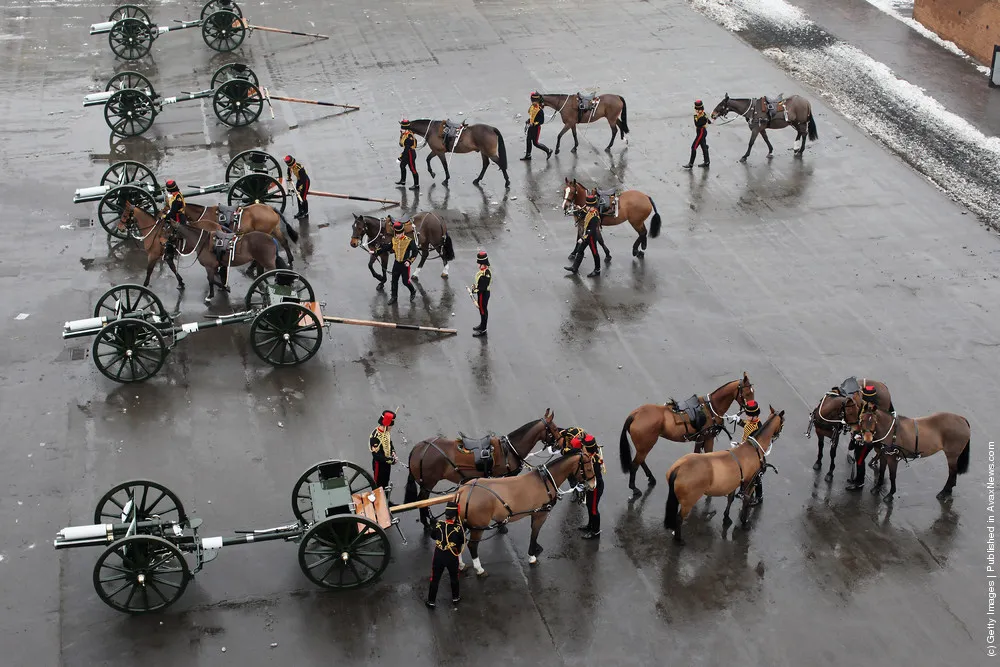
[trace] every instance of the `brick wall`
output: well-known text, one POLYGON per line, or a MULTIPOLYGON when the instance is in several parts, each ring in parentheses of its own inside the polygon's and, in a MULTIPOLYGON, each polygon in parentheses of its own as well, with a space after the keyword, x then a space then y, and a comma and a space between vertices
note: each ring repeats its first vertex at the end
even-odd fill
POLYGON ((987 66, 991 64, 994 46, 1000 43, 1000 0, 914 0, 913 18, 943 38, 953 42, 971 56, 987 66))

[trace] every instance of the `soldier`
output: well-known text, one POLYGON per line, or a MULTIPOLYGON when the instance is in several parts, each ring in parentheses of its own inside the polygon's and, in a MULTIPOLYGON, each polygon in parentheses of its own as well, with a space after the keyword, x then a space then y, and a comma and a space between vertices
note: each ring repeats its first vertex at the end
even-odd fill
POLYGON ((307 198, 310 186, 310 179, 304 167, 290 155, 286 155, 283 160, 287 166, 286 172, 286 176, 289 182, 295 177, 295 189, 298 194, 298 213, 293 217, 300 219, 308 216, 308 203, 307 198))
MULTIPOLYGON (((595 265, 593 270, 587 277, 599 276, 601 272, 601 262, 597 247, 597 237, 600 232, 601 216, 598 210, 598 195, 594 193, 588 193, 585 202, 585 206, 583 210, 583 233, 577 245, 586 244, 591 250, 595 265)), ((576 274, 584 258, 584 253, 582 248, 576 252, 576 257, 572 266, 564 267, 569 272, 576 274)))
POLYGON ((401 131, 399 144, 403 149, 399 157, 400 171, 400 180, 395 183, 404 187, 406 183, 406 170, 409 169, 413 176, 413 186, 408 189, 414 191, 419 189, 419 175, 415 166, 416 152, 417 142, 413 133, 409 128, 410 126, 408 119, 403 119, 400 123, 401 131))
POLYGON ((164 218, 180 224, 188 224, 185 208, 185 201, 175 181, 172 179, 165 182, 167 194, 166 201, 167 205, 163 214, 164 218))
POLYGON ((492 276, 487 251, 478 251, 477 256, 478 269, 474 279, 474 283, 470 291, 474 297, 481 317, 480 324, 473 329, 473 337, 480 337, 487 334, 488 312, 488 305, 490 296, 492 276))
POLYGON ((395 421, 396 413, 390 410, 386 410, 381 413, 378 426, 370 433, 370 448, 372 455, 373 474, 376 486, 387 490, 390 481, 391 471, 391 466, 397 462, 397 458, 391 442, 390 430, 395 421))
POLYGON ((394 262, 392 270, 392 276, 391 297, 387 304, 391 305, 397 303, 398 286, 400 278, 404 278, 404 285, 409 289, 411 302, 415 297, 416 291, 411 283, 410 274, 411 261, 417 256, 416 245, 411 238, 404 233, 404 225, 402 221, 397 220, 392 223, 394 234, 392 241, 392 249, 394 256, 394 262))
POLYGON ((697 166, 703 167, 710 167, 709 147, 707 141, 707 124, 711 124, 711 121, 705 113, 702 100, 695 100, 694 124, 696 129, 696 138, 692 144, 689 162, 683 167, 690 170, 693 166, 697 150, 700 145, 702 152, 704 161, 697 166))
MULTIPOLYGON (((853 491, 860 490, 864 487, 865 475, 865 459, 872 449, 874 445, 866 444, 860 439, 860 432, 853 435, 854 440, 848 448, 857 450, 855 464, 854 476, 845 488, 853 491)), ((877 392, 874 384, 867 384, 861 389, 862 403, 862 410, 877 409, 877 392)))
MULTIPOLYGON (((750 400, 746 402, 746 413, 748 417, 746 420, 740 419, 738 415, 727 416, 734 423, 744 428, 741 442, 745 442, 749 438, 753 436, 761 428, 759 404, 754 400, 750 400)), ((758 505, 762 500, 762 479, 759 479, 754 489, 754 497, 751 501, 751 505, 758 505)))
POLYGON ((584 532, 583 539, 596 539, 601 533, 601 520, 598 507, 604 490, 603 475, 606 471, 600 448, 594 436, 586 432, 582 437, 575 437, 571 442, 571 447, 576 450, 582 449, 592 457, 596 482, 594 490, 587 489, 585 493, 585 500, 588 516, 588 524, 578 529, 584 532))
POLYGON ((531 155, 532 145, 544 151, 547 156, 547 160, 551 157, 552 151, 545 146, 539 143, 541 127, 545 121, 542 96, 536 92, 532 92, 530 98, 532 103, 528 112, 528 119, 525 123, 527 131, 526 146, 526 151, 525 156, 520 160, 525 161, 531 160, 531 155))
POLYGON ((432 563, 432 573, 426 606, 432 609, 436 606, 435 602, 439 583, 442 574, 445 569, 449 571, 453 604, 457 604, 460 600, 459 577, 459 558, 464 548, 466 540, 465 530, 460 518, 459 505, 453 500, 446 504, 444 519, 438 521, 432 530, 431 535, 436 545, 432 563))

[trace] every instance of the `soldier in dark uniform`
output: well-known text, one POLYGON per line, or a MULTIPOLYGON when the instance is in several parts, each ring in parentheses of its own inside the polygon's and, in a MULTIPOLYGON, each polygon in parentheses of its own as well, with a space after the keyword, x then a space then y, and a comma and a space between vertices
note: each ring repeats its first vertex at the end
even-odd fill
POLYGON ((419 175, 415 166, 417 141, 412 131, 409 129, 410 123, 407 119, 403 119, 400 123, 401 131, 399 144, 403 149, 399 157, 400 171, 400 180, 395 183, 404 187, 406 183, 406 170, 409 169, 413 176, 413 186, 409 189, 414 191, 419 189, 419 175))
MULTIPOLYGON (((583 217, 582 225, 584 230, 578 245, 585 244, 590 248, 595 265, 593 270, 587 277, 594 277, 601 274, 601 262, 597 247, 597 237, 600 233, 601 216, 598 210, 598 197, 596 193, 588 193, 585 202, 585 206, 582 213, 583 217)), ((582 248, 577 251, 573 266, 563 267, 571 273, 577 273, 584 257, 582 248)))
POLYGON ((533 92, 530 99, 532 103, 528 112, 528 119, 525 123, 527 128, 526 149, 525 155, 521 160, 531 160, 531 155, 532 145, 544 151, 547 156, 547 160, 551 157, 552 151, 545 146, 539 143, 540 131, 545 119, 543 105, 543 98, 539 93, 533 92))
MULTIPOLYGON (((746 402, 746 412, 748 419, 740 419, 738 415, 730 415, 729 419, 743 428, 742 443, 750 437, 755 435, 762 425, 760 421, 760 408, 758 403, 754 400, 750 400, 746 402)), ((762 500, 762 479, 759 480, 754 489, 754 497, 751 501, 751 505, 758 505, 762 500)))
POLYGON ((585 500, 588 516, 588 524, 578 529, 584 532, 583 539, 594 539, 600 535, 601 529, 601 519, 598 507, 604 490, 603 475, 606 471, 600 448, 594 436, 586 432, 582 437, 575 437, 571 442, 571 447, 575 450, 583 449, 586 453, 592 456, 594 471, 596 479, 596 487, 592 490, 588 488, 585 493, 585 500))
POLYGON ((692 144, 689 162, 683 167, 690 170, 693 166, 697 150, 701 146, 704 162, 699 164, 699 167, 710 167, 709 147, 707 141, 707 124, 711 124, 711 121, 705 113, 702 100, 695 100, 694 124, 696 129, 696 138, 692 144))
POLYGON ((167 194, 166 199, 166 207, 162 216, 167 220, 181 224, 188 224, 185 208, 185 201, 175 181, 172 179, 165 182, 167 194))
POLYGON ((373 476, 377 487, 386 489, 390 482, 391 466, 398 461, 392 444, 390 431, 396 416, 395 412, 387 410, 381 414, 378 425, 370 434, 370 448, 372 455, 373 476))
POLYGON ((490 297, 492 276, 489 259, 486 251, 478 251, 477 256, 478 268, 471 291, 476 301, 481 318, 480 324, 473 331, 473 337, 480 337, 487 334, 488 314, 488 305, 490 297))
MULTIPOLYGON (((860 434, 856 434, 855 441, 850 446, 851 449, 857 449, 854 475, 852 480, 846 485, 845 489, 854 491, 863 489, 865 480, 865 459, 874 447, 874 445, 864 443, 860 438, 860 434)), ((861 389, 862 401, 862 411, 872 409, 877 409, 877 392, 874 384, 867 384, 861 389)))
POLYGON ((402 221, 397 220, 392 223, 394 234, 392 241, 392 251, 394 255, 394 262, 392 270, 392 276, 391 297, 387 304, 393 304, 397 303, 398 286, 400 278, 404 278, 404 285, 409 289, 411 301, 415 298, 416 292, 410 281, 410 266, 412 261, 417 255, 416 243, 404 233, 404 225, 402 221))
POLYGON ((310 179, 304 167, 290 155, 286 155, 283 160, 287 166, 286 173, 286 177, 290 183, 294 176, 295 182, 295 188, 298 194, 298 213, 293 217, 300 219, 309 216, 307 198, 310 186, 310 179))
POLYGON ((435 602, 441 575, 446 568, 449 572, 453 604, 457 604, 460 600, 459 577, 459 558, 464 548, 466 541, 465 530, 460 517, 459 506, 454 500, 446 505, 444 518, 437 522, 431 533, 436 545, 432 563, 432 572, 428 594, 428 598, 425 603, 429 608, 435 608, 435 602))

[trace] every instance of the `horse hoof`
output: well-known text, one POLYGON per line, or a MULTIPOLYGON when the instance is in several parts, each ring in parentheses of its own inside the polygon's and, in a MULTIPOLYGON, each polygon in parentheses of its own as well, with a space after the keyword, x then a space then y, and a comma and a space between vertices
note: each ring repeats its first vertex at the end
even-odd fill
POLYGON ((642 250, 638 250, 635 255, 635 257, 639 258, 643 258, 644 256, 644 251, 642 250))
POLYGON ((380 283, 376 286, 375 290, 379 292, 384 291, 385 285, 384 287, 384 283, 380 283))
POLYGON ((675 536, 674 538, 674 542, 679 546, 685 546, 686 542, 683 538, 675 536))
POLYGON ((872 494, 879 494, 881 491, 881 487, 879 486, 873 486, 870 490, 872 494))
POLYGON ((607 262, 611 262, 612 258, 612 255, 609 253, 608 252, 605 256, 605 261, 607 262))
POLYGON ((740 159, 739 158, 738 163, 746 163, 746 157, 744 157, 740 159))
POLYGON ((558 147, 554 152, 555 155, 558 155, 560 153, 560 149, 558 147))
POLYGON ((730 516, 728 514, 724 514, 723 521, 723 525, 726 526, 732 524, 732 520, 730 516))
POLYGON ((446 279, 449 277, 449 274, 444 272, 440 274, 441 278, 446 279))
POLYGON ((205 297, 204 300, 205 303, 210 303, 211 301, 211 297, 205 297))
POLYGON ((508 180, 506 181, 505 182, 505 188, 508 189, 510 188, 510 181, 508 180))
POLYGON ((642 495, 642 493, 638 488, 632 487, 631 492, 632 490, 632 498, 636 498, 642 495))
POLYGON ((474 185, 479 185, 480 181, 480 179, 476 179, 471 183, 474 185))
POLYGON ((575 153, 574 154, 577 152, 577 148, 575 146, 572 150, 571 148, 571 153, 575 153))
POLYGON ((822 467, 822 463, 821 461, 817 461, 813 466, 813 470, 816 471, 820 470, 822 467))
POLYGON ((477 577, 481 579, 488 577, 488 572, 484 570, 482 570, 476 572, 477 577))
POLYGON ((178 284, 177 289, 179 291, 183 291, 185 290, 185 286, 183 283, 179 283, 181 284, 178 284))
POLYGON ((832 472, 828 472, 824 477, 824 481, 831 482, 833 479, 833 474, 832 472))
POLYGON ((883 498, 883 502, 887 504, 891 504, 893 500, 893 496, 894 495, 890 494, 883 498))
POLYGON ((657 481, 655 477, 649 477, 648 480, 648 486, 651 487, 655 487, 657 483, 657 481))

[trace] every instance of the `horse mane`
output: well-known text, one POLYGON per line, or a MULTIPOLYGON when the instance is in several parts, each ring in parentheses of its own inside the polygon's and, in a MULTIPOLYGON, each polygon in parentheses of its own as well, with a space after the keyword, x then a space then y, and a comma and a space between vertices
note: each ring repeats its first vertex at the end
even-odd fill
POLYGON ((719 391, 723 388, 729 384, 735 383, 740 384, 738 383, 742 382, 742 377, 737 380, 733 381, 728 381, 721 385, 715 390, 709 393, 709 396, 719 391))
MULTIPOLYGON (((769 415, 768 419, 762 424, 760 428, 755 435, 763 433, 769 426, 773 421, 779 418, 780 411, 773 414, 769 415)), ((773 435, 773 433, 769 435, 773 435)))
POLYGON ((531 421, 530 421, 518 428, 508 434, 507 438, 513 442, 514 441, 519 439, 532 427, 540 420, 536 419, 531 421))

